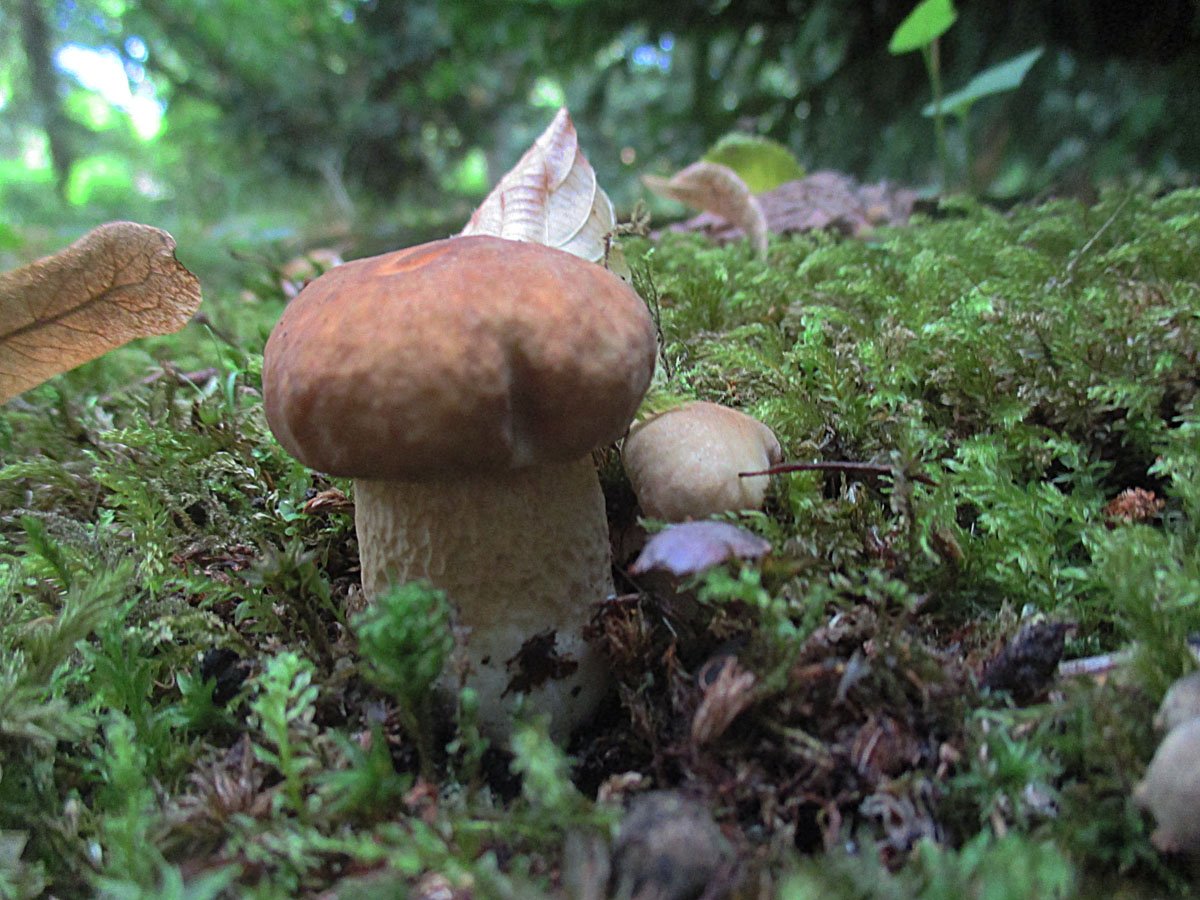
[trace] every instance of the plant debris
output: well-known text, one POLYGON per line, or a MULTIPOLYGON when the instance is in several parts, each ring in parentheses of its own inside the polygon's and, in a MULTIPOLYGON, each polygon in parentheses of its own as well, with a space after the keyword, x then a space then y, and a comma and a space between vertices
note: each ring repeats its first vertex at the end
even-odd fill
POLYGON ((1041 621, 1025 625, 1010 642, 1006 643, 997 654, 984 665, 979 682, 984 689, 1006 691, 1019 703, 1028 703, 1043 693, 1052 681, 1063 653, 1065 636, 1073 628, 1068 623, 1041 621))
MULTIPOLYGON (((883 181, 872 184, 859 184, 852 176, 832 171, 818 171, 800 179, 787 182, 754 198, 762 213, 769 234, 801 233, 816 230, 829 230, 855 237, 861 237, 882 226, 907 224, 917 199, 917 192, 883 181)), ((738 240, 746 235, 745 226, 738 220, 714 211, 705 212, 691 219, 670 226, 670 230, 680 232, 700 232, 721 245, 738 240)))

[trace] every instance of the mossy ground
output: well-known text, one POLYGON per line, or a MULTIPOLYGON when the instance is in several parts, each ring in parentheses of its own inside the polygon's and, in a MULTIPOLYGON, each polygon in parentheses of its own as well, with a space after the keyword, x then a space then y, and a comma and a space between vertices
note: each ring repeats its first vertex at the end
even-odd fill
POLYGON ((334 484, 291 460, 270 437, 260 409, 260 349, 285 300, 260 266, 223 264, 205 288, 209 324, 113 353, 9 402, 0 416, 0 896, 161 896, 400 895, 443 875, 461 896, 564 896, 604 867, 620 805, 594 801, 639 785, 682 790, 705 804, 737 852, 740 896, 1063 896, 1117 888, 1146 895, 1187 890, 1187 868, 1154 852, 1130 793, 1155 746, 1150 718, 1168 682, 1194 665, 1184 639, 1200 627, 1200 191, 1110 195, 1092 209, 1063 201, 1001 213, 967 203, 945 204, 936 217, 859 242, 830 235, 778 238, 760 263, 743 244, 720 249, 682 235, 629 246, 638 284, 661 324, 663 366, 649 405, 695 396, 743 408, 775 428, 789 460, 875 462, 887 475, 806 472, 775 477, 766 511, 738 519, 775 545, 763 566, 721 569, 687 584, 627 575, 636 511, 612 453, 600 460, 614 528, 619 600, 597 613, 596 630, 613 656, 618 685, 598 724, 569 747, 572 765, 532 725, 520 731, 513 758, 485 749, 471 732, 447 734, 437 790, 417 780, 418 754, 393 699, 371 685, 348 622, 358 607, 353 521, 344 503, 304 505, 334 484), (980 688, 980 670, 1024 623, 1068 623, 1067 657, 1133 648, 1132 661, 1105 679, 1056 679, 1026 698, 980 688), (746 705, 732 728, 699 742, 692 723, 722 702, 746 705), (712 685, 730 658, 756 679, 748 697, 712 698, 712 685), (1130 487, 1155 493, 1140 521, 1120 520, 1110 503, 1130 487))

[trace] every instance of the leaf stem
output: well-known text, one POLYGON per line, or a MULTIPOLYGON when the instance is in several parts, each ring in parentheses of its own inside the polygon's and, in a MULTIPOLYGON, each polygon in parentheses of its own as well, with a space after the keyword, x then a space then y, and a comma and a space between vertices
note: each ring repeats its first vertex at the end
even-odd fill
POLYGON ((950 173, 945 128, 945 116, 942 104, 943 96, 940 67, 940 39, 935 38, 931 43, 921 49, 929 77, 933 93, 935 136, 937 152, 942 175, 942 191, 948 190, 950 183, 950 173))

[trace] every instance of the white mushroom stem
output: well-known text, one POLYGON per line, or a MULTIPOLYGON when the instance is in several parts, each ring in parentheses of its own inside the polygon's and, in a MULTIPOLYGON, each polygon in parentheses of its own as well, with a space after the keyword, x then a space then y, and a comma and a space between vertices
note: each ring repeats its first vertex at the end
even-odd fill
MULTIPOLYGON (((535 710, 551 714, 551 734, 561 739, 591 714, 605 689, 607 669, 598 651, 586 643, 582 633, 596 603, 613 593, 604 500, 592 461, 588 458, 565 464, 543 465, 501 473, 425 482, 355 480, 355 504, 363 586, 369 599, 391 584, 424 579, 446 591, 457 612, 457 625, 466 629, 466 655, 471 671, 467 683, 479 692, 480 724, 488 736, 501 740, 510 733, 517 692, 508 688, 515 670, 506 666, 534 636, 552 629, 555 633, 554 653, 578 664, 572 673, 544 681, 527 692, 535 710)), ((446 691, 458 687, 453 676, 447 675, 442 686, 446 691)))

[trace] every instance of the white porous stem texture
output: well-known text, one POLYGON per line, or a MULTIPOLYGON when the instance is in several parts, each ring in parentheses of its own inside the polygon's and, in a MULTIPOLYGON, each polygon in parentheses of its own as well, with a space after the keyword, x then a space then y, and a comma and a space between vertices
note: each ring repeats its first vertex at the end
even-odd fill
MULTIPOLYGON (((596 603, 613 592, 603 494, 590 458, 570 463, 538 466, 501 474, 422 482, 355 480, 355 505, 364 592, 371 599, 390 584, 424 579, 446 591, 457 612, 457 623, 466 633, 466 655, 471 672, 466 683, 479 691, 481 728, 493 739, 504 740, 510 732, 517 692, 509 688, 514 669, 506 665, 532 637, 551 629, 555 632, 554 653, 578 665, 570 674, 549 678, 527 691, 530 706, 551 716, 551 734, 562 740, 592 713, 606 686, 606 667, 600 653, 585 641, 582 633, 596 603)), ((458 687, 451 674, 442 680, 446 690, 458 687)))

